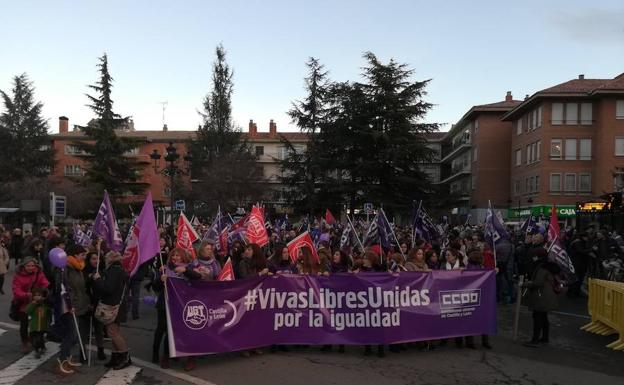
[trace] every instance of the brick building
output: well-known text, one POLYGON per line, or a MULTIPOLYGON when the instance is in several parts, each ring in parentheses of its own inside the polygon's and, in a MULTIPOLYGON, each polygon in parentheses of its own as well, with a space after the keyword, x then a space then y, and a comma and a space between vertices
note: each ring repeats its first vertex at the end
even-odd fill
MULTIPOLYGON (((151 164, 142 171, 142 182, 148 183, 155 203, 159 203, 163 206, 169 206, 170 199, 169 178, 154 170, 150 155, 155 149, 162 155, 166 154, 166 147, 172 142, 177 151, 181 155, 178 166, 185 167, 182 157, 187 153, 187 142, 196 135, 196 131, 168 131, 165 126, 163 130, 145 131, 135 131, 132 123, 117 130, 118 136, 139 138, 141 145, 126 155, 136 157, 151 164)), ((285 187, 279 181, 280 170, 278 162, 287 155, 287 149, 281 142, 281 137, 286 137, 299 150, 304 150, 307 142, 306 134, 295 132, 288 132, 278 133, 276 123, 271 119, 268 132, 258 132, 257 123, 250 121, 247 132, 243 133, 254 152, 258 157, 258 167, 261 167, 267 194, 267 203, 272 203, 278 206, 284 204, 283 193, 285 187)), ((84 168, 83 161, 78 157, 79 151, 73 143, 85 137, 77 125, 70 131, 68 117, 61 116, 59 120, 59 133, 51 135, 52 145, 56 152, 56 165, 50 176, 51 181, 57 183, 84 176, 84 168)), ((191 184, 188 176, 183 176, 182 182, 191 184)), ((160 159, 160 167, 165 166, 164 159, 160 159)), ((136 200, 142 200, 144 196, 139 196, 136 200)))
POLYGON ((460 220, 465 220, 468 214, 472 216, 471 222, 483 222, 489 202, 496 208, 508 208, 509 193, 507 188, 510 170, 509 166, 512 123, 500 120, 502 116, 522 103, 513 99, 511 92, 507 92, 504 100, 496 103, 472 106, 464 115, 446 134, 442 142, 442 179, 439 183, 447 187, 449 192, 456 195, 460 202, 451 212, 460 220))
POLYGON ((582 74, 576 79, 536 92, 503 116, 502 121, 513 125, 511 132, 511 158, 510 188, 512 215, 526 214, 530 211, 545 214, 546 208, 555 204, 563 210, 559 214, 574 216, 574 206, 577 202, 595 199, 607 193, 624 190, 624 73, 612 79, 586 79, 582 74))

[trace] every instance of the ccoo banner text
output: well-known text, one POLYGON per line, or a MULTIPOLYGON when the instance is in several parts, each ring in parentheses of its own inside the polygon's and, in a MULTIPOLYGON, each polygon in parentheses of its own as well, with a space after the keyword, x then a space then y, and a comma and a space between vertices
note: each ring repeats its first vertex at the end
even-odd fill
POLYGON ((167 311, 170 351, 172 357, 226 352, 278 344, 387 344, 485 334, 494 334, 496 330, 495 272, 491 270, 466 270, 462 271, 404 272, 398 274, 380 273, 336 274, 331 276, 287 275, 261 277, 242 280, 215 282, 189 281, 177 278, 167 279, 167 311))

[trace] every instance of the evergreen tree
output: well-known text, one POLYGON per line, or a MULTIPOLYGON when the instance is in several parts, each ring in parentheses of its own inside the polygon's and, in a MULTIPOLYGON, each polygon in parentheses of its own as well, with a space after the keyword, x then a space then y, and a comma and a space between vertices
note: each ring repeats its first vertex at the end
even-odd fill
POLYGON ((191 168, 192 179, 196 181, 189 197, 197 203, 203 203, 202 207, 208 212, 212 212, 219 203, 222 208, 244 204, 250 201, 261 200, 263 192, 261 182, 263 178, 257 167, 255 155, 251 151, 239 128, 232 121, 231 99, 233 91, 233 73, 226 60, 226 51, 222 45, 218 45, 215 50, 216 58, 212 68, 212 88, 203 101, 203 109, 200 113, 203 121, 198 129, 196 138, 190 142, 190 146, 193 157, 191 168), (240 189, 240 183, 246 184, 247 188, 240 189))
POLYGON ((136 194, 145 190, 147 184, 140 182, 141 170, 148 164, 126 154, 140 145, 139 141, 133 138, 117 136, 116 129, 128 123, 129 117, 122 118, 113 111, 113 101, 111 97, 113 79, 109 73, 107 56, 105 53, 99 60, 98 67, 101 78, 93 85, 88 86, 96 92, 96 96, 86 95, 91 103, 87 106, 92 109, 96 116, 86 127, 81 127, 86 140, 74 143, 83 153, 81 157, 86 163, 86 180, 95 190, 101 193, 101 189, 107 189, 110 194, 115 197, 128 192, 136 194))
POLYGON ((0 162, 3 166, 3 171, 0 175, 0 182, 20 182, 27 178, 37 178, 47 176, 54 163, 54 153, 50 146, 47 121, 41 115, 42 103, 34 101, 34 88, 27 75, 23 74, 13 78, 12 96, 0 90, 5 110, 0 116, 0 142, 5 151, 0 152, 0 162))
POLYGON ((308 134, 308 144, 306 150, 302 153, 297 153, 296 149, 286 138, 282 138, 282 144, 288 149, 286 158, 279 163, 283 173, 280 181, 289 186, 286 194, 289 201, 300 211, 307 213, 320 213, 327 207, 326 195, 331 187, 324 183, 324 171, 321 167, 320 153, 322 149, 319 145, 318 134, 327 117, 327 96, 329 84, 328 74, 318 59, 312 57, 307 61, 308 75, 305 79, 305 89, 307 94, 303 100, 294 102, 288 114, 303 134, 308 134))

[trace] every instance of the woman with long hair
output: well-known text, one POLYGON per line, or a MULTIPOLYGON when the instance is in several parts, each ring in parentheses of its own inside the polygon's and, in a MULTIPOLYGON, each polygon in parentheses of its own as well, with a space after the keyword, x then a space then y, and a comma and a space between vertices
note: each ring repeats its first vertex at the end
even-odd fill
POLYGON ((125 339, 121 333, 120 326, 121 322, 126 322, 127 314, 127 310, 126 295, 129 289, 129 277, 127 273, 121 265, 122 255, 115 251, 109 251, 105 256, 105 269, 101 274, 96 272, 93 276, 93 286, 97 295, 100 297, 100 302, 106 305, 113 306, 119 306, 116 318, 110 323, 105 325, 106 332, 111 339, 113 346, 113 350, 110 361, 104 366, 111 367, 115 370, 126 368, 132 363, 129 353, 129 349, 125 339))

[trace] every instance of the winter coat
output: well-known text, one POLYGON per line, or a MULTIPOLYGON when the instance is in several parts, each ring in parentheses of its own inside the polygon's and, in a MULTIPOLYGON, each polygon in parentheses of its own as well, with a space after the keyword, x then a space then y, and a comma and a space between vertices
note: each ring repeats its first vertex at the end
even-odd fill
POLYGON ((45 332, 49 331, 52 317, 50 308, 48 306, 45 302, 40 303, 32 303, 26 306, 25 311, 29 318, 29 328, 28 330, 30 333, 35 332, 45 332))
POLYGON ((192 270, 200 275, 200 279, 204 281, 212 281, 217 279, 219 274, 221 270, 221 266, 218 261, 214 258, 209 261, 198 258, 192 265, 192 270))
POLYGON ((252 259, 250 258, 246 258, 242 257, 238 265, 238 273, 237 277, 242 279, 243 278, 252 277, 257 276, 257 273, 255 265, 252 259))
POLYGON ((32 288, 48 288, 49 283, 45 276, 38 266, 33 274, 28 274, 24 269, 23 265, 20 265, 13 279, 12 285, 13 295, 13 300, 20 304, 19 311, 24 312, 29 302, 29 298, 28 294, 31 292, 32 288))
POLYGON ((127 314, 126 307, 126 299, 129 288, 129 277, 127 273, 122 267, 120 262, 112 262, 102 274, 101 278, 94 280, 93 285, 96 293, 100 298, 100 300, 103 304, 115 306, 120 304, 119 312, 115 321, 118 323, 126 321, 127 314))
POLYGON ((558 300, 557 295, 554 290, 555 280, 553 272, 556 272, 559 268, 557 265, 551 262, 541 262, 536 268, 532 275, 531 280, 523 285, 529 289, 528 298, 529 309, 532 311, 546 312, 556 310, 558 307, 558 300))
POLYGON ((273 274, 297 274, 298 272, 297 266, 289 260, 285 261, 281 260, 276 262, 272 258, 268 264, 269 271, 273 274))
POLYGON ((5 275, 8 271, 8 267, 10 259, 9 253, 7 249, 4 245, 0 244, 0 275, 5 275))
POLYGON ((77 316, 85 315, 89 311, 89 307, 91 303, 82 271, 75 269, 68 264, 64 271, 63 281, 69 294, 71 303, 77 316))
POLYGON ((429 271, 429 268, 425 261, 421 262, 420 264, 414 261, 408 261, 404 266, 407 272, 408 271, 429 271))

